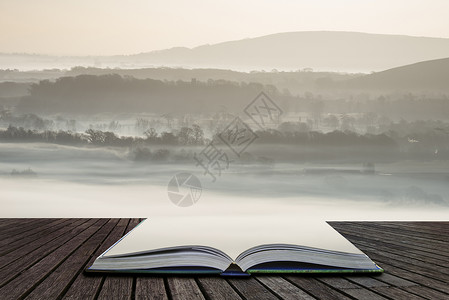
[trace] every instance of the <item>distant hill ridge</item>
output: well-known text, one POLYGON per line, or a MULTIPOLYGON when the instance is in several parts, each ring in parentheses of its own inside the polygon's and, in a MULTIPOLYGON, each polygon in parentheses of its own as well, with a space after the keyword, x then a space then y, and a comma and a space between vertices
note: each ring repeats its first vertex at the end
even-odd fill
POLYGON ((415 90, 442 91, 449 91, 449 58, 445 58, 443 59, 431 60, 394 68, 380 72, 348 80, 344 83, 350 88, 371 89, 390 90, 407 90, 411 91, 415 90))
POLYGON ((312 31, 306 32, 292 32, 275 34, 254 38, 225 42, 212 45, 205 45, 193 48, 176 48, 139 54, 130 57, 143 58, 149 62, 163 62, 167 64, 225 68, 248 69, 263 69, 270 70, 274 68, 290 70, 308 67, 319 70, 355 72, 362 71, 366 72, 383 70, 422 61, 447 57, 449 53, 449 39, 396 35, 374 34, 350 32, 312 31))
POLYGON ((174 67, 201 68, 215 68, 239 70, 294 70, 308 68, 319 70, 349 72, 364 72, 379 71, 423 61, 444 58, 449 56, 449 38, 418 37, 397 35, 374 34, 351 32, 312 31, 303 31, 272 34, 259 37, 200 46, 191 49, 180 47, 131 55, 76 57, 25 56, 20 61, 20 54, 0 55, 0 67, 29 64, 34 64, 51 68, 60 65, 65 67, 78 65, 85 66, 135 68, 165 66, 174 67))

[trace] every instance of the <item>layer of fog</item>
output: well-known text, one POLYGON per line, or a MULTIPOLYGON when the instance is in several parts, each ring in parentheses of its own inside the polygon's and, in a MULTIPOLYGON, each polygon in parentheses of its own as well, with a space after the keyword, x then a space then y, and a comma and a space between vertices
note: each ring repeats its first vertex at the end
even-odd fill
POLYGON ((375 172, 363 172, 362 164, 329 162, 323 163, 279 163, 271 165, 231 163, 228 169, 223 171, 214 183, 194 161, 181 163, 134 162, 130 157, 129 150, 109 148, 80 148, 43 144, 0 144, 0 194, 1 217, 108 217, 117 216, 150 217, 154 215, 219 212, 232 214, 238 211, 251 211, 258 213, 306 212, 327 219, 446 219, 449 211, 448 161, 422 162, 403 161, 375 164, 375 172), (202 181, 203 191, 199 202, 190 208, 180 208, 171 203, 167 195, 167 183, 177 172, 191 172, 202 181))

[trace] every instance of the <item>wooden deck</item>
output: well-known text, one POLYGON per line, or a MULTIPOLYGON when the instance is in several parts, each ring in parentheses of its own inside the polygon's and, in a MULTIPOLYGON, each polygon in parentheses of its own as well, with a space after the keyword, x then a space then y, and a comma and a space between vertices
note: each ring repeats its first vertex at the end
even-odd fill
POLYGON ((86 275, 82 272, 95 258, 138 223, 140 219, 0 219, 0 299, 207 299, 409 299, 449 299, 449 222, 330 222, 330 224, 386 270, 381 276, 319 276, 315 275, 287 276, 253 276, 248 278, 192 277, 107 276, 86 275))

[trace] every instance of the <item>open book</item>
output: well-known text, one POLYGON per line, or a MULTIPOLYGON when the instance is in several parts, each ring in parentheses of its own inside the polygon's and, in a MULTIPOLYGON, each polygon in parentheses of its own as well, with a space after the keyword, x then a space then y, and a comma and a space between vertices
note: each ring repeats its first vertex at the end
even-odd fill
POLYGON ((247 275, 253 273, 282 273, 380 272, 384 271, 358 249, 325 222, 310 223, 302 221, 297 217, 275 217, 269 218, 261 216, 246 217, 220 216, 200 217, 154 218, 145 220, 102 254, 95 261, 87 270, 93 272, 126 272, 164 274, 200 274, 247 275))

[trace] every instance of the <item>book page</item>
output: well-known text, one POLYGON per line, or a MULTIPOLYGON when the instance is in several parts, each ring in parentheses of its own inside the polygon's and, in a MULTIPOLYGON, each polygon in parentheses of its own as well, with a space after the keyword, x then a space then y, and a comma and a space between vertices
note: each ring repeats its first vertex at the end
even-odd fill
POLYGON ((147 219, 107 252, 104 257, 143 252, 156 249, 180 246, 197 245, 213 247, 224 252, 234 259, 240 254, 251 247, 266 244, 291 244, 334 251, 358 254, 362 253, 329 225, 323 221, 314 221, 302 219, 297 216, 280 215, 276 216, 253 215, 245 216, 196 216, 158 217, 147 219))

